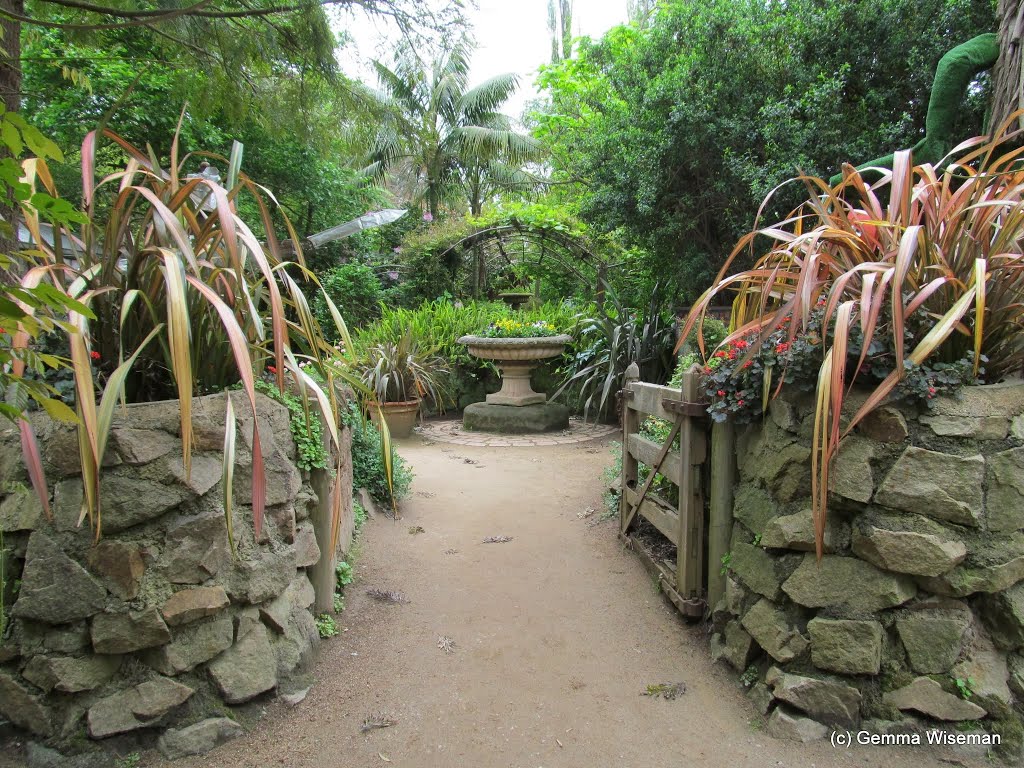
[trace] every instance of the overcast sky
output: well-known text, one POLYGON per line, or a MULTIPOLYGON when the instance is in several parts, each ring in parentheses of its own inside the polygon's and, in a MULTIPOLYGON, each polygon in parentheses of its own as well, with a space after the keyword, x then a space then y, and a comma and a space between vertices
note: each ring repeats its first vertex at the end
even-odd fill
MULTIPOLYGON (((509 101, 504 111, 511 116, 519 117, 526 102, 536 96, 532 84, 538 67, 550 60, 550 38, 547 30, 548 0, 478 0, 479 9, 467 11, 478 46, 473 58, 470 80, 470 87, 499 73, 514 72, 520 75, 520 89, 509 101)), ((366 63, 370 58, 381 57, 387 63, 390 34, 384 25, 356 17, 349 28, 357 46, 342 55, 342 65, 348 73, 359 77, 375 88, 377 84, 366 63)), ((573 12, 573 35, 597 38, 610 28, 627 21, 626 0, 575 0, 573 12)))

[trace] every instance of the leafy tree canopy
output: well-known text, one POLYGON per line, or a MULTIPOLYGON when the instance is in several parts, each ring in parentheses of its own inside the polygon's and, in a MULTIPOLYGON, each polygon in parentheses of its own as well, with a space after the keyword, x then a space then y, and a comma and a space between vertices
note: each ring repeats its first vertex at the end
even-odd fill
MULTIPOLYGON (((798 0, 783 3, 748 0, 666 0, 642 26, 615 27, 599 41, 581 40, 577 57, 545 69, 540 80, 551 102, 534 116, 535 134, 551 151, 556 198, 573 201, 583 218, 601 232, 621 231, 627 242, 645 249, 649 255, 635 270, 671 281, 674 294, 690 300, 704 289, 737 240, 752 228, 758 207, 770 189, 801 171, 827 176, 847 161, 855 162, 914 144, 921 136, 936 61, 951 47, 995 26, 990 0, 865 0, 861 2, 798 0)), ((982 77, 962 110, 960 133, 965 137, 982 132, 987 81, 982 77)), ((783 216, 803 195, 801 188, 781 192, 768 216, 783 216)))

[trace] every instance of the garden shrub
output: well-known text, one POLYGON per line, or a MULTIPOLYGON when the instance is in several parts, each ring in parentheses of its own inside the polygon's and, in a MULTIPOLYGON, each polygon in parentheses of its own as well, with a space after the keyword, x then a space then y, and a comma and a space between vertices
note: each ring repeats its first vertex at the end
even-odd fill
MULTIPOLYGON (((322 287, 341 313, 350 329, 365 326, 379 317, 381 312, 380 304, 384 297, 382 285, 372 268, 364 264, 350 263, 334 267, 320 277, 322 287)), ((334 324, 326 304, 321 295, 317 295, 313 305, 314 315, 322 328, 333 328, 334 324)))
POLYGON ((366 488, 374 500, 389 505, 394 501, 398 501, 407 495, 411 486, 413 474, 407 462, 398 453, 393 453, 393 496, 387 482, 381 447, 380 434, 374 425, 360 413, 355 403, 350 403, 345 419, 352 431, 352 446, 353 488, 366 488))

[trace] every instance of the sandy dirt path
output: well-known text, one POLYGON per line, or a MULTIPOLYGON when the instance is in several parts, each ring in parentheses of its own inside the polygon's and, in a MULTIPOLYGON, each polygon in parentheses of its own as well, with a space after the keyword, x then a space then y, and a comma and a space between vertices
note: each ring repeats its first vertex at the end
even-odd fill
POLYGON ((316 683, 306 700, 292 708, 273 702, 254 732, 203 757, 174 764, 223 768, 366 768, 374 766, 505 768, 666 768, 670 766, 882 766, 924 768, 950 765, 928 749, 907 747, 834 749, 827 743, 798 745, 769 738, 731 673, 710 661, 704 628, 683 623, 655 589, 637 559, 618 544, 612 520, 593 527, 577 515, 590 506, 602 510, 600 473, 610 459, 606 443, 585 443, 561 447, 493 448, 430 444, 414 438, 401 445, 417 476, 399 522, 377 517, 367 524, 340 636, 325 643, 315 670, 316 683), (649 683, 685 681, 688 692, 673 702, 639 695, 649 683), (374 587, 401 591, 411 602, 403 606, 378 603, 364 593, 374 587), (398 721, 392 728, 360 733, 364 716, 382 710, 398 721), (454 653, 447 654, 437 646, 441 634, 455 640, 454 653), (509 543, 482 544, 483 537, 513 536, 509 543))

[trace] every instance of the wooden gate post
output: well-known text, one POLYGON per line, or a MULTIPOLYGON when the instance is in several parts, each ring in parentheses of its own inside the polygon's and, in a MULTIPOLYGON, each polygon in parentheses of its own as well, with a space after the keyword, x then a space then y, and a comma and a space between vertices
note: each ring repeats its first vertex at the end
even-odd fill
MULTIPOLYGON (((703 578, 703 529, 704 513, 699 478, 699 465, 704 459, 704 455, 698 455, 695 440, 698 436, 703 441, 703 431, 694 430, 694 416, 684 416, 679 433, 682 472, 679 487, 679 539, 677 546, 676 589, 685 601, 700 597, 703 578)), ((683 374, 682 395, 684 402, 693 403, 698 400, 699 368, 695 365, 683 374)))
POLYGON ((708 588, 708 607, 712 610, 725 595, 726 577, 722 570, 722 559, 729 550, 733 525, 733 490, 735 479, 735 427, 730 421, 713 423, 711 437, 710 502, 707 576, 708 588))
POLYGON ((630 508, 627 498, 627 488, 636 488, 638 480, 638 461, 629 451, 629 436, 639 431, 640 414, 630 407, 630 384, 639 381, 640 372, 637 363, 633 361, 625 372, 622 395, 622 467, 620 495, 620 534, 625 536, 630 508))

